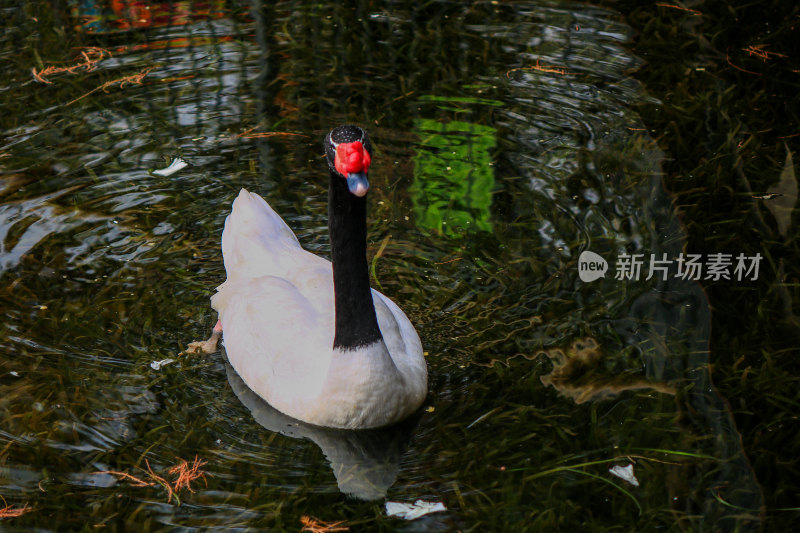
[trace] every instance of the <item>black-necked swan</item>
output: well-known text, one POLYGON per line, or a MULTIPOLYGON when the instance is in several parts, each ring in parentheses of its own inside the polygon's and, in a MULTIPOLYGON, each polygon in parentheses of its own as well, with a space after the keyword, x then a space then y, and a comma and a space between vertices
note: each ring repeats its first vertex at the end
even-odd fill
POLYGON ((220 315, 211 340, 190 345, 193 350, 212 351, 221 330, 228 359, 245 383, 272 406, 295 419, 320 426, 351 429, 382 427, 398 421, 413 413, 423 402, 427 392, 427 368, 418 334, 402 310, 386 296, 370 288, 366 251, 366 197, 369 186, 367 179, 372 151, 367 133, 357 126, 347 125, 335 128, 325 137, 324 144, 330 173, 328 210, 331 253, 331 262, 302 249, 293 232, 264 199, 243 189, 235 200, 223 230, 222 249, 227 278, 212 298, 212 306, 220 315))

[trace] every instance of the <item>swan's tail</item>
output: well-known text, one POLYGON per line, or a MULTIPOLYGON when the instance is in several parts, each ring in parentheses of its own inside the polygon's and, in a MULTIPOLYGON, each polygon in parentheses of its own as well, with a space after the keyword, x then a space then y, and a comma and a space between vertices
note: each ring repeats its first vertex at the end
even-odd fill
POLYGON ((301 249, 296 237, 292 231, 274 210, 259 195, 242 189, 233 204, 231 214, 227 217, 222 237, 222 245, 223 257, 228 279, 242 277, 250 278, 263 275, 279 275, 291 266, 285 264, 284 255, 291 250, 301 249))

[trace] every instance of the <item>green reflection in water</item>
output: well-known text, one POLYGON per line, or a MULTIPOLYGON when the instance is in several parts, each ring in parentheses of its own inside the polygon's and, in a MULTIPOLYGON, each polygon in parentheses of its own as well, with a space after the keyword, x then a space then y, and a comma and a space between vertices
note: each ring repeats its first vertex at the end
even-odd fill
POLYGON ((414 130, 421 138, 421 148, 414 158, 414 182, 411 191, 417 225, 449 236, 471 228, 491 232, 490 210, 494 180, 491 151, 496 146, 495 129, 487 126, 458 121, 443 123, 429 119, 416 119, 414 123, 414 130))

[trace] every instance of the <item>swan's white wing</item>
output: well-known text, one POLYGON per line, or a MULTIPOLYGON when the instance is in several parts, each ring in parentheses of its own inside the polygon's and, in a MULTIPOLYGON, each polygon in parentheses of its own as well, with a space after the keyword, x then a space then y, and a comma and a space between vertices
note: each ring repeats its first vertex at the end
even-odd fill
POLYGON ((418 402, 415 407, 421 403, 427 393, 427 366, 424 359, 421 341, 414 327, 403 311, 390 299, 381 293, 373 289, 373 300, 380 329, 390 356, 394 364, 400 372, 409 390, 405 391, 412 397, 417 398, 418 402))
POLYGON ((422 346, 417 332, 403 311, 390 299, 381 293, 373 289, 373 300, 381 331, 390 353, 398 352, 413 355, 422 354, 422 346))
POLYGON ((243 189, 238 196, 226 221, 222 239, 222 246, 227 278, 212 298, 212 306, 219 312, 226 350, 230 362, 249 387, 279 410, 301 419, 311 401, 316 400, 324 384, 331 360, 334 331, 334 302, 331 266, 329 262, 302 249, 289 227, 261 197, 243 189))
MULTIPOLYGON (((275 276, 262 276, 248 280, 227 281, 212 298, 212 306, 218 311, 222 323, 225 346, 229 361, 249 387, 279 410, 296 417, 308 408, 306 404, 316 398, 323 387, 330 363, 334 329, 332 312, 319 312, 318 301, 311 302, 291 281, 275 276)), ((316 294, 318 300, 328 300, 328 309, 333 309, 333 297, 331 289, 316 294)), ((299 276, 307 282, 310 276, 299 276)))
POLYGON ((296 264, 293 252, 302 250, 295 235, 277 213, 258 195, 242 189, 233 204, 231 213, 226 219, 222 239, 222 247, 224 262, 228 278, 252 278, 264 275, 285 276, 296 264))

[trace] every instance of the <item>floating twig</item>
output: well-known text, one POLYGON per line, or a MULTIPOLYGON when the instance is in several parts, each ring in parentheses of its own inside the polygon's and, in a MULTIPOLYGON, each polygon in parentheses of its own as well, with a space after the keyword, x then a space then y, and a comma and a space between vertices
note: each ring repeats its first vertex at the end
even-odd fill
POLYGON ((372 276, 379 288, 379 290, 383 290, 381 284, 377 278, 376 269, 377 261, 382 255, 387 245, 391 238, 391 235, 387 235, 382 241, 380 245, 378 250, 372 260, 370 267, 370 271, 372 276))
POLYGON ((395 102, 414 94, 415 90, 414 92, 413 90, 408 92, 393 99, 392 102, 395 102))
POLYGON ((207 485, 205 478, 206 473, 199 469, 208 463, 198 459, 200 458, 196 455, 191 466, 189 466, 187 461, 181 459, 181 463, 170 469, 168 474, 177 474, 178 476, 174 483, 174 487, 175 491, 179 491, 184 488, 188 489, 192 494, 194 491, 189 484, 193 481, 202 478, 207 485))
POLYGON ((687 8, 679 5, 673 4, 660 3, 656 3, 657 6, 671 8, 676 9, 690 13, 697 16, 703 14, 700 11, 692 9, 687 8))
POLYGON ((242 138, 265 138, 279 136, 295 136, 308 137, 305 135, 296 133, 286 132, 260 132, 250 133, 258 127, 257 126, 250 128, 241 133, 236 136, 242 138))
POLYGON ((124 88, 126 84, 132 84, 141 85, 143 78, 156 67, 149 67, 136 74, 113 80, 106 82, 92 90, 66 104, 68 106, 100 90, 106 91, 115 84, 119 84, 120 89, 124 88))
MULTIPOLYGON (((154 473, 149 463, 148 459, 145 458, 145 462, 147 466, 148 473, 152 478, 166 489, 168 493, 168 499, 167 503, 170 503, 172 498, 175 494, 173 489, 167 480, 160 476, 154 473)), ((180 505, 180 501, 176 496, 176 499, 180 505)))
POLYGON ((348 531, 349 527, 344 526, 340 527, 345 521, 331 522, 327 523, 308 516, 302 516, 300 520, 303 525, 302 531, 308 531, 312 533, 324 533, 340 531, 348 531))
MULTIPOLYGON (((762 513, 763 509, 744 507, 730 503, 722 498, 719 493, 719 489, 724 488, 721 486, 717 486, 711 489, 711 492, 714 498, 720 503, 730 508, 753 513, 762 513)), ((800 511, 800 507, 789 507, 787 508, 777 508, 767 509, 771 512, 795 512, 800 511)))
POLYGON ((93 474, 108 474, 118 476, 122 479, 128 479, 134 482, 134 486, 140 487, 141 486, 152 486, 155 484, 152 482, 148 482, 134 476, 125 472, 113 471, 98 471, 93 474))
POLYGON ((520 67, 512 69, 506 72, 506 76, 509 77, 512 72, 520 70, 535 70, 540 72, 557 74, 564 75, 568 73, 567 69, 560 67, 541 65, 538 58, 535 65, 526 67, 520 67))
POLYGON ((3 501, 4 506, 0 510, 0 519, 9 518, 15 518, 33 510, 26 502, 21 508, 16 508, 12 505, 8 505, 5 499, 1 495, 0 497, 3 501))
POLYGON ((73 65, 64 67, 48 66, 41 70, 37 70, 34 66, 32 73, 35 80, 41 83, 52 84, 53 82, 47 79, 47 77, 65 72, 71 74, 75 74, 79 71, 90 72, 96 69, 99 62, 108 57, 112 57, 111 52, 106 49, 98 47, 88 47, 80 50, 81 61, 73 65))
POLYGON ((765 49, 768 46, 765 44, 758 45, 751 45, 746 48, 741 49, 746 52, 751 56, 756 56, 760 58, 765 62, 772 57, 778 57, 785 58, 788 56, 776 52, 772 52, 765 49))
POLYGON ((736 65, 730 60, 730 56, 726 50, 726 60, 728 64, 734 68, 743 72, 759 76, 761 76, 761 74, 757 72, 750 71, 736 65))
POLYGON ((152 481, 139 478, 129 473, 117 471, 99 471, 94 474, 111 474, 130 481, 137 487, 147 487, 159 484, 167 490, 168 496, 167 502, 170 503, 174 496, 179 506, 180 502, 178 494, 181 490, 186 489, 193 493, 195 493, 191 486, 191 482, 202 477, 205 482, 206 473, 200 469, 208 462, 199 459, 196 455, 191 467, 187 461, 180 459, 180 463, 171 468, 167 471, 169 475, 177 476, 172 483, 163 477, 155 473, 149 463, 149 459, 145 458, 145 462, 147 467, 144 471, 152 481))

